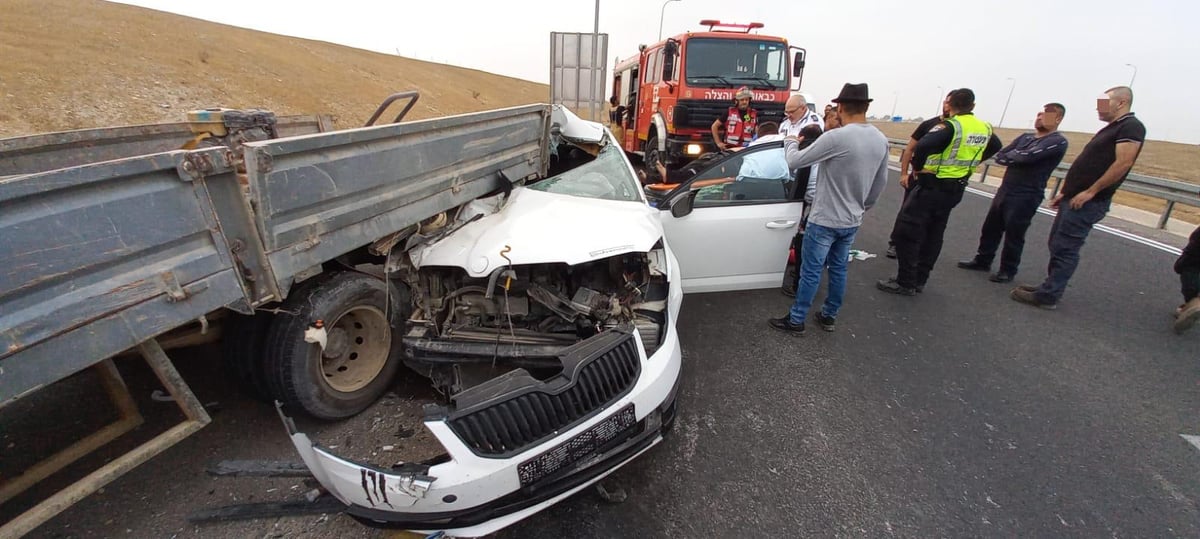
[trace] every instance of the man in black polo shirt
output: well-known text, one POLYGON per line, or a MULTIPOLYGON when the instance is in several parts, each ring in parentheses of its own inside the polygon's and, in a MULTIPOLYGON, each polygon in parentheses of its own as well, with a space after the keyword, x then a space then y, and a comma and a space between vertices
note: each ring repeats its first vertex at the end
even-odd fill
POLYGON ((959 262, 957 267, 970 270, 989 271, 1002 239, 1004 244, 998 271, 989 277, 992 282, 1003 283, 1011 282, 1018 270, 1025 240, 1025 234, 1043 198, 1048 179, 1063 158, 1069 142, 1057 129, 1065 113, 1065 107, 1057 103, 1049 103, 1037 115, 1035 122, 1035 133, 1024 133, 993 157, 996 163, 1007 167, 1001 184, 996 193, 983 224, 977 253, 973 258, 959 262))
POLYGON ((1051 255, 1047 278, 1039 287, 1023 285, 1013 289, 1010 295, 1015 301, 1047 309, 1054 309, 1064 293, 1070 279, 1079 263, 1079 254, 1089 232, 1108 212, 1112 197, 1136 161, 1145 138, 1145 127, 1130 111, 1133 96, 1130 87, 1120 86, 1106 90, 1106 97, 1097 100, 1097 111, 1100 120, 1108 122, 1083 149, 1067 173, 1061 193, 1051 201, 1050 207, 1059 209, 1052 226, 1049 241, 1051 255))

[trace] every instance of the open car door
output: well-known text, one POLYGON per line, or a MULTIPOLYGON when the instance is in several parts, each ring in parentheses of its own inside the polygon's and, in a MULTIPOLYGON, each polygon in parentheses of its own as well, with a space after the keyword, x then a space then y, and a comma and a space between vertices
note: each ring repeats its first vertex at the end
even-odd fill
POLYGON ((768 288, 780 285, 787 261, 788 249, 797 230, 803 212, 803 192, 798 192, 793 176, 787 169, 782 142, 776 141, 752 146, 717 161, 661 198, 657 205, 667 241, 679 262, 684 293, 768 288))

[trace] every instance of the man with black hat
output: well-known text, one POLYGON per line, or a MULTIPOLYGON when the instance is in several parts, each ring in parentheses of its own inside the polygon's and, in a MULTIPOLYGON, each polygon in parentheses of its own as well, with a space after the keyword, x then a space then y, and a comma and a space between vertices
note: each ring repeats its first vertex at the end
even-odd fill
POLYGON ((799 255, 800 275, 794 303, 788 315, 768 320, 771 327, 795 335, 802 335, 805 330, 805 322, 819 286, 822 272, 827 263, 829 287, 825 301, 816 318, 823 330, 832 331, 844 297, 849 252, 865 212, 875 204, 886 184, 889 152, 887 138, 876 128, 867 122, 866 114, 870 100, 867 85, 846 83, 836 101, 842 127, 825 133, 806 149, 799 150, 799 140, 791 137, 785 139, 784 148, 789 167, 793 170, 819 164, 804 240, 799 255))
POLYGON ((963 88, 951 91, 948 100, 952 116, 930 130, 914 147, 911 163, 916 173, 916 185, 902 205, 892 235, 898 262, 897 277, 877 282, 877 288, 886 292, 910 296, 922 291, 940 254, 945 229, 951 212, 961 201, 969 179, 980 162, 989 158, 1002 148, 1002 144, 988 123, 976 118, 973 114, 975 95, 970 89, 963 88))

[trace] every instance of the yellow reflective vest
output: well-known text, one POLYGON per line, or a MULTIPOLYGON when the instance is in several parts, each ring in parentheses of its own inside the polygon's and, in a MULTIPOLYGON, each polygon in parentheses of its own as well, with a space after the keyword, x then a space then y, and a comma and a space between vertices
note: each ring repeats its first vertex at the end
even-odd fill
POLYGON ((945 120, 954 131, 952 142, 939 154, 928 158, 924 168, 934 172, 938 179, 959 179, 969 176, 980 162, 993 133, 992 126, 971 114, 960 114, 945 120))

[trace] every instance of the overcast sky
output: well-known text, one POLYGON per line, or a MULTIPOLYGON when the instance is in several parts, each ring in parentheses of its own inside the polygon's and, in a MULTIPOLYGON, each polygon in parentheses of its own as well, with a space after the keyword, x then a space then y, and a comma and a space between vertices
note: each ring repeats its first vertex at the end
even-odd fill
MULTIPOLYGON (((815 95, 820 106, 834 97, 844 82, 868 82, 873 99, 871 114, 890 113, 912 117, 937 113, 941 89, 967 86, 977 93, 977 115, 998 125, 1014 78, 1015 87, 1003 126, 1028 129, 1041 105, 1056 100, 1068 108, 1063 130, 1094 132, 1102 126, 1095 113, 1095 98, 1112 85, 1128 84, 1137 65, 1134 110, 1147 126, 1148 138, 1200 144, 1200 106, 1196 97, 1200 74, 1199 3, 1190 1, 1030 0, 971 2, 838 0, 827 2, 785 0, 781 1, 681 0, 665 5, 664 36, 700 28, 699 19, 765 23, 764 34, 781 35, 809 52, 802 90, 815 95)), ((544 83, 548 82, 549 32, 592 32, 595 3, 590 0, 455 0, 426 2, 255 0, 123 0, 128 3, 232 25, 485 70, 544 83)), ((600 32, 610 35, 609 78, 614 60, 636 54, 638 44, 657 40, 661 0, 600 0, 600 32)))

